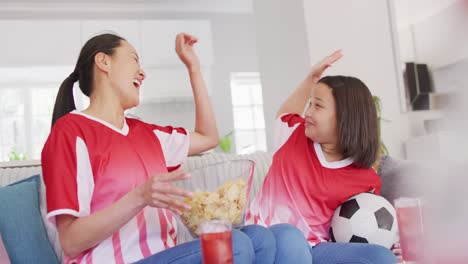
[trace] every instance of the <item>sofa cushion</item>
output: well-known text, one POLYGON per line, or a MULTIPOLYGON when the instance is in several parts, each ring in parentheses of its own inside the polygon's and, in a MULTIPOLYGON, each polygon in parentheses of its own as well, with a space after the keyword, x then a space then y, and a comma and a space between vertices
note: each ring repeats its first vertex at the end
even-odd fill
POLYGON ((48 239, 46 231, 40 213, 40 186, 41 182, 39 174, 0 188, 0 232, 12 263, 45 263, 49 264, 59 263, 52 247, 48 239))
POLYGON ((419 161, 402 160, 388 156, 385 156, 381 161, 378 173, 381 177, 382 184, 381 195, 393 204, 395 199, 402 197, 414 197, 423 196, 423 191, 420 184, 427 178, 423 177, 427 174, 427 165, 419 161))

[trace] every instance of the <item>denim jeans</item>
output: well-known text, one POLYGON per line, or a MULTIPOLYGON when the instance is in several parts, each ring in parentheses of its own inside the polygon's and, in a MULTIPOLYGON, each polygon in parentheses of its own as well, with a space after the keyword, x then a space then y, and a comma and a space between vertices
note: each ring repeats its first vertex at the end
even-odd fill
MULTIPOLYGON (((240 263, 244 264, 253 263, 261 263, 328 264, 392 264, 397 263, 396 257, 389 249, 376 245, 356 243, 321 243, 314 247, 310 247, 303 234, 296 228, 289 224, 279 224, 266 228, 256 225, 245 226, 240 230, 233 230, 232 236, 234 263, 240 263)), ((201 263, 202 259, 201 254, 200 240, 194 240, 165 250, 138 262, 138 264, 164 264, 201 263)))
POLYGON ((274 263, 315 264, 393 264, 397 263, 396 256, 388 249, 384 247, 376 245, 359 243, 321 243, 314 247, 310 247, 302 233, 291 225, 285 224, 274 225, 269 228, 273 233, 275 237, 277 250, 274 263))
MULTIPOLYGON (((255 225, 248 225, 239 230, 232 230, 232 240, 234 264, 261 263, 274 263, 275 253, 276 253, 275 238, 270 230, 261 226, 255 225)), ((169 263, 174 264, 191 263, 202 263, 201 246, 199 239, 178 245, 153 255, 137 262, 137 264, 164 264, 169 263)))
POLYGON ((393 264, 398 263, 397 259, 393 252, 387 248, 379 245, 360 243, 320 243, 320 244, 310 249, 313 261, 311 262, 314 264, 362 264, 393 264))

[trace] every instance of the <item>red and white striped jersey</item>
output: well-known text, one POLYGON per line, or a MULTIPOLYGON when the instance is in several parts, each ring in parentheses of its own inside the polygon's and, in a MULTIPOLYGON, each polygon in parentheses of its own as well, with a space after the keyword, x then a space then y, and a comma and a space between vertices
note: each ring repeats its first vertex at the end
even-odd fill
MULTIPOLYGON (((122 130, 106 122, 80 112, 75 111, 62 117, 55 123, 42 151, 42 167, 46 190, 48 218, 54 222, 55 216, 65 214, 80 217, 85 217, 111 205, 137 186, 145 182, 150 176, 165 173, 184 162, 188 154, 189 144, 189 136, 186 130, 182 128, 164 127, 148 124, 135 119, 126 118, 122 130)), ((65 263, 132 263, 175 245, 177 233, 177 222, 169 210, 146 207, 119 230, 96 246, 73 259, 65 257, 65 263)))
POLYGON ((275 149, 271 166, 264 180, 262 187, 255 197, 247 214, 247 223, 253 223, 268 226, 281 223, 289 223, 295 226, 303 232, 306 238, 312 246, 329 240, 329 227, 335 209, 350 197, 356 194, 369 191, 380 192, 381 182, 379 176, 371 169, 363 169, 355 166, 352 159, 348 158, 340 161, 328 162, 325 158, 321 146, 306 137, 305 132, 304 120, 301 116, 294 114, 285 114, 276 120, 274 138, 275 149))

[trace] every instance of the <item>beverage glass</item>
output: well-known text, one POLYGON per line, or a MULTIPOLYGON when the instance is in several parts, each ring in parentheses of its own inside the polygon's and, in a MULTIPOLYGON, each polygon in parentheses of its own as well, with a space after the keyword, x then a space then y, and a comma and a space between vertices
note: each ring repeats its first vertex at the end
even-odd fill
POLYGON ((200 238, 202 251, 203 263, 206 264, 233 264, 232 241, 232 226, 230 221, 228 220, 212 219, 214 220, 207 220, 200 223, 199 227, 200 238))
POLYGON ((395 200, 395 206, 397 217, 403 261, 408 264, 411 263, 422 263, 424 255, 424 243, 423 210, 421 198, 415 198, 403 197, 395 200))

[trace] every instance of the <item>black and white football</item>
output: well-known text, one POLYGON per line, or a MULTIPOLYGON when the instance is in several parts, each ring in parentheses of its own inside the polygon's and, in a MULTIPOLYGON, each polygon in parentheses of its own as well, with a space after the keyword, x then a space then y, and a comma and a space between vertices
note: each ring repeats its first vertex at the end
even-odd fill
POLYGON ((330 237, 333 242, 351 242, 377 244, 389 248, 398 241, 398 233, 396 213, 394 207, 383 197, 369 193, 361 193, 350 198, 335 210, 332 220, 330 230, 330 237))

